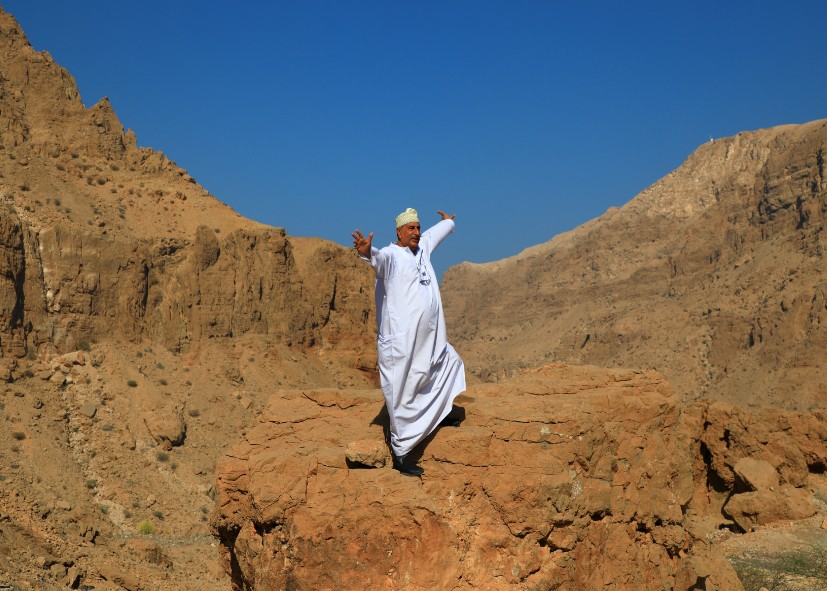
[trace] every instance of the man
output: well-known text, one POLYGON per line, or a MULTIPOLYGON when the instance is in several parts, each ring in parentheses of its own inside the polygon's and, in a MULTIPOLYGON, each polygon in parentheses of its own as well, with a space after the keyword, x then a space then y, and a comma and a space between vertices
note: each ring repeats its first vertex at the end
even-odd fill
POLYGON ((368 261, 376 273, 375 295, 378 330, 377 345, 381 384, 390 419, 390 439, 394 468, 408 476, 419 476, 425 471, 409 459, 408 453, 442 423, 456 426, 457 422, 448 420, 454 398, 466 388, 463 362, 447 340, 441 299, 436 274, 430 262, 430 255, 448 234, 455 230, 454 216, 438 211, 443 220, 422 234, 417 212, 409 208, 396 218, 397 241, 380 250, 371 247, 373 232, 366 239, 358 229, 353 233, 354 247, 362 259, 368 261))

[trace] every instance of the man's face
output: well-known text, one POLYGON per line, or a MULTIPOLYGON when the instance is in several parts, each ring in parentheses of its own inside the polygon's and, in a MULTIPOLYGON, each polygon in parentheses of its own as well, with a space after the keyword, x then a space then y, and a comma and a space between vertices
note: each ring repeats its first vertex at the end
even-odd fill
POLYGON ((420 226, 419 222, 411 222, 413 223, 406 224, 397 228, 398 244, 403 247, 407 247, 413 250, 417 248, 420 240, 420 226))

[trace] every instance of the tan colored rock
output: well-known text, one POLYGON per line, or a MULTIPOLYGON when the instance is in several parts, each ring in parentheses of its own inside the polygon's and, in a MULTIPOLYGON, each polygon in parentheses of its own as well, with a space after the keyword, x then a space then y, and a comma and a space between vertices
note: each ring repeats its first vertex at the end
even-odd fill
POLYGON ((38 373, 38 377, 43 380, 49 380, 52 376, 52 371, 50 370, 43 370, 38 373))
POLYGON ((172 567, 174 562, 167 556, 156 542, 149 540, 136 538, 129 540, 126 544, 128 550, 140 559, 149 563, 166 568, 172 567))
POLYGON ((49 380, 49 382, 55 385, 59 386, 63 385, 66 381, 66 377, 61 371, 56 371, 49 380))
POLYGON ((124 571, 116 565, 106 561, 102 561, 96 565, 98 573, 105 579, 122 587, 128 591, 141 591, 144 589, 139 580, 124 571))
POLYGON ((421 481, 389 469, 349 469, 341 449, 356 452, 356 441, 374 445, 383 439, 383 398, 380 391, 343 392, 338 400, 323 391, 284 392, 272 398, 255 425, 217 466, 216 504, 210 528, 219 539, 222 562, 236 589, 323 589, 335 582, 336 589, 377 589, 400 584, 419 589, 556 588, 639 590, 641 580, 651 590, 687 589, 699 583, 710 589, 742 589, 727 561, 687 535, 682 510, 693 494, 692 435, 670 390, 657 372, 556 366, 533 371, 497 384, 472 387, 456 401, 466 412, 461 428, 443 428, 413 453, 426 471, 421 481))
POLYGON ((733 495, 724 507, 724 512, 734 520, 743 531, 747 532, 752 531, 754 525, 763 525, 780 521, 791 521, 808 518, 818 512, 810 500, 810 494, 805 489, 785 489, 778 491, 760 490, 756 492, 752 492, 733 495))
POLYGON ((79 408, 79 412, 86 416, 90 418, 94 417, 97 411, 97 405, 93 402, 90 401, 85 403, 79 408))
POLYGON ((178 406, 167 406, 154 411, 149 411, 144 414, 144 422, 150 434, 158 445, 165 451, 169 451, 173 446, 177 446, 183 444, 186 433, 186 426, 183 419, 183 412, 178 406))
POLYGON ((769 490, 773 490, 779 487, 779 477, 778 473, 770 463, 764 460, 759 460, 749 457, 744 457, 737 461, 733 469, 736 478, 747 491, 769 490))
POLYGON ((85 356, 83 351, 79 350, 63 355, 61 363, 68 366, 75 365, 80 365, 82 366, 86 364, 85 356))
POLYGON ((390 461, 390 457, 387 446, 384 441, 370 440, 361 440, 349 443, 346 450, 345 455, 349 461, 375 467, 383 467, 390 461))
POLYGON ((136 450, 136 440, 133 434, 128 428, 124 428, 121 432, 120 436, 121 444, 130 450, 136 450))

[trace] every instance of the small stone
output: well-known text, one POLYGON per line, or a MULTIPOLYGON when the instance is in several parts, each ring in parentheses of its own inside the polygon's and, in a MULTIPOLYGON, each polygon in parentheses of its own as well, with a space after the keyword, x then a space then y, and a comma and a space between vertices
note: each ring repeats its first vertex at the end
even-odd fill
POLYGON ((388 458, 388 451, 384 441, 363 440, 351 442, 348 446, 345 455, 349 461, 375 467, 384 467, 388 458))
POLYGON ((72 509, 72 505, 66 501, 64 500, 59 500, 55 502, 55 506, 60 509, 68 511, 72 509))
POLYGON ((38 373, 38 377, 42 380, 49 380, 52 376, 52 371, 49 369, 45 369, 47 370, 43 370, 38 373))
POLYGON ((146 499, 146 504, 148 508, 156 503, 156 497, 153 495, 149 495, 146 499))
POLYGON ((58 386, 62 386, 65 381, 65 377, 63 373, 57 370, 52 376, 49 381, 58 386))
POLYGON ((97 411, 96 404, 90 401, 85 403, 80 407, 79 411, 86 416, 90 418, 94 417, 97 411))
POLYGON ((827 518, 826 516, 823 522, 822 521, 821 528, 823 529, 827 529, 827 518))
POLYGON ((38 409, 42 408, 43 407, 43 403, 41 399, 37 397, 35 397, 32 402, 32 404, 33 408, 38 409))

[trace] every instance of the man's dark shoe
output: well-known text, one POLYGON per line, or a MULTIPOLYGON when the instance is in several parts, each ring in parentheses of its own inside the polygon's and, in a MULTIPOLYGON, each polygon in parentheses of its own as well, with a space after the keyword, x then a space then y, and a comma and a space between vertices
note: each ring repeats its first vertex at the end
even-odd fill
POLYGON ((397 470, 404 475, 408 476, 419 477, 424 473, 424 469, 414 464, 407 455, 399 457, 393 456, 393 468, 397 470))
POLYGON ((439 423, 439 427, 459 427, 462 421, 459 418, 448 416, 439 423))

